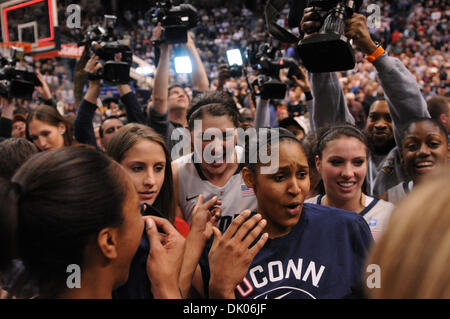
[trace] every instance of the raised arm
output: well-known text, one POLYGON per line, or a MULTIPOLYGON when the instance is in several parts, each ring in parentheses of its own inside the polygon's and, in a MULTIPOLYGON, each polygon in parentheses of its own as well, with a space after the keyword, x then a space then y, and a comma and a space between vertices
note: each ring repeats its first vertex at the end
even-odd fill
MULTIPOLYGON (((168 113, 168 106, 167 102, 168 98, 169 72, 170 46, 164 43, 159 45, 161 51, 159 61, 155 72, 153 92, 152 93, 152 109, 156 112, 160 114, 164 114, 168 113)), ((152 39, 159 39, 161 32, 161 25, 159 24, 153 31, 153 35, 152 39)))
POLYGON ((209 82, 207 74, 205 70, 199 54, 194 42, 188 32, 187 43, 183 46, 186 48, 189 55, 191 59, 192 65, 192 76, 193 86, 194 90, 205 91, 209 90, 209 82))
MULTIPOLYGON (((421 117, 430 117, 426 102, 421 93, 415 78, 399 59, 391 57, 384 53, 373 62, 374 67, 376 68, 379 80, 384 91, 393 123, 394 135, 397 145, 401 144, 401 133, 404 129, 404 125, 413 119, 421 117)), ((367 25, 366 16, 359 14, 354 14, 352 18, 347 20, 346 35, 350 38, 354 40, 354 44, 362 50, 365 54, 370 55, 376 51, 378 46, 371 38, 367 25)))
MULTIPOLYGON (((99 97, 101 90, 101 80, 90 80, 88 89, 82 101, 79 106, 75 117, 74 130, 75 139, 79 142, 89 144, 98 147, 95 135, 92 120, 93 122, 94 115, 97 108, 97 98, 99 97)), ((98 62, 98 58, 95 54, 86 64, 85 71, 89 73, 96 73, 101 66, 98 62)))
MULTIPOLYGON (((309 80, 311 87, 311 91, 313 98, 313 106, 310 115, 313 123, 312 128, 317 129, 337 123, 356 123, 350 112, 346 103, 344 93, 338 78, 337 73, 333 73, 308 73, 309 80)), ((305 37, 309 36, 317 32, 320 27, 320 19, 313 8, 306 8, 301 24, 302 31, 305 33, 305 37)))
POLYGON ((126 111, 127 121, 129 123, 135 123, 146 124, 146 119, 142 107, 131 88, 128 84, 117 85, 118 90, 120 94, 120 98, 125 107, 126 111))

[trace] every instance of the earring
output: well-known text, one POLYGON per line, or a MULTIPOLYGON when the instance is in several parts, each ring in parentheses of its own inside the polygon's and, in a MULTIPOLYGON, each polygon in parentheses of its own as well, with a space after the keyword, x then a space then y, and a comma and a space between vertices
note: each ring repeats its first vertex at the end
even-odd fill
POLYGON ((60 131, 60 134, 63 135, 64 135, 65 132, 64 131, 60 131))

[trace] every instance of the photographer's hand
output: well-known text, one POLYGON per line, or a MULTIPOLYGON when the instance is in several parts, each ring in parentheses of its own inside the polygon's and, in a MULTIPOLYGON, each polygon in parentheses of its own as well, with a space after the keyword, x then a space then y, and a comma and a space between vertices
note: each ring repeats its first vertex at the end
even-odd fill
POLYGON ((300 25, 301 30, 304 34, 304 37, 307 37, 318 32, 320 29, 322 25, 322 20, 320 16, 314 7, 307 7, 309 8, 305 8, 303 17, 302 18, 300 25))
POLYGON ((311 90, 309 81, 303 68, 299 67, 300 73, 301 73, 301 77, 299 78, 296 77, 298 76, 293 75, 293 78, 297 84, 303 92, 310 92, 311 90))
POLYGON ((369 30, 367 26, 367 20, 365 16, 361 14, 354 13, 351 19, 346 19, 346 27, 345 34, 347 38, 353 39, 355 45, 359 48, 366 54, 371 54, 377 49, 377 45, 371 38, 369 30))
MULTIPOLYGON (((97 104, 97 99, 100 95, 101 89, 101 81, 99 80, 90 80, 88 89, 86 92, 84 99, 89 102, 93 104, 97 104)), ((84 69, 85 72, 93 74, 96 74, 98 70, 102 67, 101 63, 98 62, 99 58, 97 55, 93 55, 88 61, 84 69)))
POLYGON ((51 100, 53 97, 51 93, 51 91, 48 85, 43 76, 39 70, 40 69, 36 69, 36 75, 39 80, 41 84, 41 86, 35 86, 35 89, 41 97, 42 99, 47 100, 51 100))
POLYGON ((162 50, 164 50, 168 48, 168 44, 159 42, 161 40, 162 30, 162 26, 160 22, 159 21, 157 25, 154 29, 153 27, 152 33, 151 42, 158 42, 161 49, 162 50))

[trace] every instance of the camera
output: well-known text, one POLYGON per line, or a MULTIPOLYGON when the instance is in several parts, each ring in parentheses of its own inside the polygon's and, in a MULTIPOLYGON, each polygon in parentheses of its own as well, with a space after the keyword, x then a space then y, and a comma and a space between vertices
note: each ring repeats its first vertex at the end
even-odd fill
POLYGON ((18 62, 22 60, 24 56, 24 52, 23 49, 15 48, 10 49, 10 60, 0 55, 0 96, 7 98, 15 97, 30 100, 36 86, 41 86, 41 84, 35 73, 34 68, 30 66, 18 65, 18 62))
POLYGON ((186 43, 187 41, 187 34, 188 30, 196 26, 198 21, 198 14, 196 9, 191 4, 181 4, 177 6, 172 6, 172 1, 169 0, 164 2, 157 2, 157 8, 151 11, 152 21, 156 26, 160 21, 162 28, 162 33, 159 42, 171 44, 186 43))
POLYGON ((275 37, 281 41, 292 43, 296 42, 293 34, 275 23, 275 19, 286 3, 289 2, 290 10, 288 20, 288 24, 290 28, 299 27, 303 16, 303 12, 306 7, 314 7, 321 18, 322 25, 317 34, 314 34, 298 41, 297 49, 302 62, 307 70, 314 73, 342 71, 353 69, 355 65, 355 56, 351 45, 345 34, 345 20, 351 18, 354 12, 358 12, 362 4, 362 0, 307 0, 302 1, 286 0, 269 0, 265 9, 266 20, 269 25, 269 32, 275 37))
POLYGON ((264 43, 259 46, 256 53, 251 48, 248 52, 249 61, 253 69, 258 70, 260 74, 257 77, 253 82, 252 85, 258 87, 259 93, 263 99, 284 99, 287 89, 287 85, 280 80, 279 71, 282 69, 288 68, 288 78, 292 78, 293 74, 300 78, 302 76, 298 65, 294 59, 285 57, 275 58, 276 50, 271 44, 264 43))
POLYGON ((96 25, 90 26, 87 31, 85 39, 81 42, 78 43, 79 46, 84 45, 91 50, 94 54, 98 56, 102 67, 96 74, 90 74, 88 79, 95 80, 101 79, 107 84, 111 85, 126 84, 130 82, 130 69, 132 64, 133 54, 132 50, 129 46, 124 44, 117 40, 114 34, 114 28, 116 17, 109 15, 104 15, 104 26, 96 25))

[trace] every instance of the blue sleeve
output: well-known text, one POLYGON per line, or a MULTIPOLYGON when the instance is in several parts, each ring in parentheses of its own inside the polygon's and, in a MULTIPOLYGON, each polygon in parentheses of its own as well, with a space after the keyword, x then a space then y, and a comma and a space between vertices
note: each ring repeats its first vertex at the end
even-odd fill
POLYGON ((130 92, 120 97, 124 105, 126 110, 127 122, 129 123, 133 123, 146 124, 145 117, 141 106, 134 93, 130 92))
POLYGON ((352 289, 353 293, 351 297, 354 298, 360 298, 364 297, 363 279, 365 271, 365 265, 367 256, 370 249, 374 241, 369 227, 367 223, 364 218, 358 215, 356 221, 352 224, 351 233, 350 235, 353 258, 352 257, 353 262, 351 265, 352 269, 350 270, 353 277, 352 280, 352 289))
POLYGON ((74 131, 75 139, 80 143, 88 144, 93 146, 98 147, 93 126, 93 120, 97 105, 89 102, 83 99, 79 106, 75 117, 74 126, 74 131))
POLYGON ((12 120, 7 118, 1 117, 0 118, 0 137, 8 138, 11 137, 12 127, 12 120))

